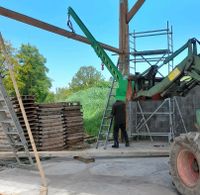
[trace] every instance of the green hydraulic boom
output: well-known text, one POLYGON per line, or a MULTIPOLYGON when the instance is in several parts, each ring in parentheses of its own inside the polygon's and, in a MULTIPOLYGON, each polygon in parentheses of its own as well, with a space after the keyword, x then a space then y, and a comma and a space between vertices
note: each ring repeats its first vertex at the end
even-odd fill
MULTIPOLYGON (((119 84, 119 86, 116 91, 116 99, 124 100, 127 98, 128 100, 149 99, 163 99, 174 96, 182 96, 186 95, 189 91, 197 85, 199 85, 200 79, 200 56, 197 52, 197 44, 199 44, 198 40, 194 38, 191 39, 184 45, 170 56, 164 60, 164 64, 165 64, 177 57, 181 53, 186 49, 188 49, 188 54, 185 59, 181 62, 164 78, 157 78, 155 77, 159 67, 153 66, 144 72, 145 73, 133 75, 128 78, 124 78, 120 71, 118 69, 101 46, 98 42, 90 32, 75 12, 70 6, 68 9, 68 17, 72 16, 75 21, 81 29, 89 41, 90 41, 91 45, 100 59, 101 59, 114 78, 119 84)), ((68 18, 68 25, 74 33, 71 22, 68 18)))
POLYGON ((73 33, 74 32, 70 20, 69 21, 70 16, 72 17, 81 29, 89 41, 90 41, 91 45, 98 56, 101 60, 102 62, 107 68, 116 81, 118 82, 119 86, 116 90, 116 99, 123 100, 125 100, 126 96, 127 87, 128 83, 128 80, 124 78, 120 71, 118 69, 107 54, 96 39, 94 37, 87 28, 75 12, 70 6, 68 9, 68 25, 71 29, 73 33))

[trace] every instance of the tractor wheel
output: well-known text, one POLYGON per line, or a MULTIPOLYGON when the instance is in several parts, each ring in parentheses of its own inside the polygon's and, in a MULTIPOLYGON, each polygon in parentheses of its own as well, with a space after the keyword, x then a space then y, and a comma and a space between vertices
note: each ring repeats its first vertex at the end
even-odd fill
POLYGON ((200 195, 200 169, 199 171, 200 163, 200 133, 195 132, 191 132, 187 134, 183 134, 175 139, 171 149, 170 159, 169 164, 170 162, 170 171, 172 178, 174 184, 179 192, 183 195, 200 195))

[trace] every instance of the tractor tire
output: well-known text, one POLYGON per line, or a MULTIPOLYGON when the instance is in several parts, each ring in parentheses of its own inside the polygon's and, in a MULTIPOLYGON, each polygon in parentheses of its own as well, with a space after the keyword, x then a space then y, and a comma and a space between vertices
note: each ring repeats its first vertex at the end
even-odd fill
POLYGON ((170 156, 169 164, 170 166, 170 173, 174 184, 180 194, 185 195, 200 195, 200 169, 199 171, 200 163, 200 133, 196 132, 191 132, 187 134, 183 134, 176 138, 175 139, 172 145, 170 156))

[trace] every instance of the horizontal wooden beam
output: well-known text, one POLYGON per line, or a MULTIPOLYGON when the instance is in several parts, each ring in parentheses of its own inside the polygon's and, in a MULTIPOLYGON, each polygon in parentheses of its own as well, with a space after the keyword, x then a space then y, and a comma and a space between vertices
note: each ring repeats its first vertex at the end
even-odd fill
MULTIPOLYGON (((89 40, 85 37, 66 30, 53 25, 47 23, 33 18, 19 13, 13 11, 2 7, 0 7, 0 15, 4 16, 5 17, 19 21, 35 27, 51 32, 62 36, 76 40, 87 44, 91 44, 89 40)), ((116 53, 120 53, 120 51, 119 49, 108 45, 103 43, 99 42, 103 48, 109 51, 116 53)))
POLYGON ((127 14, 127 23, 131 22, 130 21, 137 12, 141 7, 145 1, 146 0, 138 0, 132 8, 127 14))

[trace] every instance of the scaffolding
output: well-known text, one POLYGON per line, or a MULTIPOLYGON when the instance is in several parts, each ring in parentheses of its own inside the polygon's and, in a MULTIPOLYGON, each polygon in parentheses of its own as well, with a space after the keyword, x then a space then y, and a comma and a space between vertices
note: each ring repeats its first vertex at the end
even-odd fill
MULTIPOLYGON (((155 139, 152 137, 167 137, 169 141, 173 139, 177 131, 178 126, 175 121, 179 118, 181 122, 181 127, 183 127, 184 131, 187 132, 180 110, 178 103, 175 97, 173 98, 168 98, 163 101, 154 101, 150 100, 146 101, 138 101, 133 103, 129 105, 131 107, 129 111, 130 115, 129 122, 129 131, 133 137, 138 137, 148 136, 152 142, 155 139), (165 124, 161 126, 161 122, 165 122, 165 124)), ((130 34, 130 72, 133 74, 144 71, 142 74, 150 67, 156 65, 158 68, 158 72, 156 76, 163 77, 173 70, 173 61, 171 61, 166 64, 163 63, 165 59, 173 53, 173 28, 169 24, 169 22, 167 22, 166 28, 162 29, 146 31, 137 32, 135 31, 130 34), (156 48, 152 49, 152 44, 156 48), (151 47, 146 49, 147 45, 151 47)))
POLYGON ((130 120, 135 124, 131 124, 131 136, 139 138, 140 137, 149 137, 151 141, 154 141, 154 137, 166 137, 169 143, 176 136, 181 132, 187 133, 187 130, 183 119, 177 99, 174 97, 172 98, 168 98, 162 101, 153 101, 155 102, 141 101, 133 102, 132 101, 133 105, 128 105, 130 110, 132 106, 132 110, 130 111, 129 112, 132 119, 130 120))
POLYGON ((167 25, 165 29, 154 30, 137 32, 134 29, 134 32, 130 34, 130 48, 131 52, 130 52, 132 59, 130 59, 130 69, 134 71, 132 72, 133 71, 130 72, 134 74, 137 73, 138 69, 138 64, 143 64, 143 69, 148 69, 145 67, 149 67, 153 65, 157 65, 161 71, 158 72, 161 77, 163 77, 164 76, 162 68, 163 66, 166 67, 167 65, 167 72, 165 73, 169 73, 173 68, 173 61, 170 62, 166 65, 163 64, 164 59, 173 53, 173 30, 172 26, 169 25, 169 22, 167 22, 167 25), (152 43, 159 47, 160 47, 161 44, 163 48, 159 48, 149 50, 149 49, 145 50, 144 49, 147 44, 148 46, 149 40, 152 46, 152 43), (143 50, 140 50, 137 48, 141 46, 139 45, 138 47, 138 43, 141 39, 145 40, 142 38, 144 38, 148 39, 148 41, 143 41, 142 44, 142 48, 143 50), (150 39, 147 38, 151 38, 151 41, 150 39), (155 40, 152 39, 155 38, 155 40), (157 43, 156 41, 157 38, 157 43))

